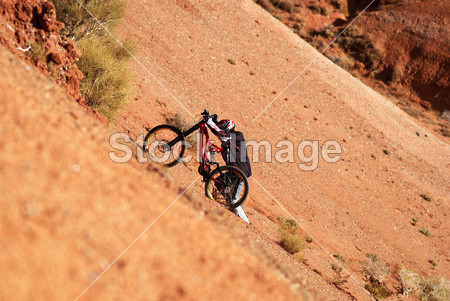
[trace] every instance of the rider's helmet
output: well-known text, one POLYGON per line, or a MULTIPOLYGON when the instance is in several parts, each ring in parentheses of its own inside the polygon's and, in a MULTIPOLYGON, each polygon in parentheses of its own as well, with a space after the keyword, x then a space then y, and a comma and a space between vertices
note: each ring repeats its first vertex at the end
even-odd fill
POLYGON ((231 120, 229 120, 225 119, 218 122, 217 125, 220 129, 226 132, 228 132, 232 131, 235 127, 235 123, 231 120))

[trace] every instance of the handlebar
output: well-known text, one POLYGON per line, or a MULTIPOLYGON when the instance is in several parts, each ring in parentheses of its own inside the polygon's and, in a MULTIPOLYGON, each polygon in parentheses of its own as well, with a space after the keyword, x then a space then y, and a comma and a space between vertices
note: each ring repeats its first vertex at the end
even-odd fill
POLYGON ((214 114, 210 115, 208 111, 209 110, 204 109, 204 110, 201 114, 204 118, 205 123, 208 119, 208 118, 212 118, 214 122, 217 122, 217 118, 218 118, 217 114, 214 114))
POLYGON ((208 117, 209 115, 209 114, 208 110, 204 109, 204 111, 200 114, 203 115, 204 117, 208 117))

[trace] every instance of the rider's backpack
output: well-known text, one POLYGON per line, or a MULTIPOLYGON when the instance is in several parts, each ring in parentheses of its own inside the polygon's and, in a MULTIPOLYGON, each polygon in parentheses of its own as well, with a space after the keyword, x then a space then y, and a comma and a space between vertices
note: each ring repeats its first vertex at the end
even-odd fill
POLYGON ((227 165, 235 166, 236 167, 243 171, 246 176, 250 177, 252 173, 251 168, 250 162, 248 157, 246 145, 243 133, 238 131, 231 132, 231 139, 223 144, 222 148, 226 151, 222 152, 222 156, 227 165))

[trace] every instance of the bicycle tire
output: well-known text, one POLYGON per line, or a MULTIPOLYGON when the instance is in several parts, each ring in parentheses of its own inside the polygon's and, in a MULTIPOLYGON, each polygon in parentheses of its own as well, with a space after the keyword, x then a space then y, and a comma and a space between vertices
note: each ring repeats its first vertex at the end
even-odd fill
MULTIPOLYGON (((162 124, 151 129, 147 134, 144 139, 144 143, 143 147, 145 152, 150 151, 146 148, 148 147, 150 138, 157 132, 165 129, 174 132, 180 140, 181 144, 181 148, 178 156, 177 157, 173 156, 174 157, 172 161, 164 162, 166 163, 158 162, 156 163, 161 163, 166 166, 168 167, 172 167, 179 163, 181 161, 185 151, 186 147, 186 141, 184 136, 180 129, 174 126, 165 124, 162 124)), ((164 151, 170 151, 174 148, 173 147, 169 147, 169 149, 164 151)), ((148 156, 151 156, 150 152, 148 156)))
POLYGON ((227 165, 225 166, 221 166, 215 169, 209 174, 208 178, 205 183, 205 194, 210 200, 216 201, 220 203, 226 207, 235 208, 242 205, 248 196, 249 188, 248 180, 245 174, 241 170, 233 166, 227 165), (216 199, 217 197, 217 191, 212 191, 215 189, 214 186, 215 184, 211 182, 217 174, 223 174, 230 171, 238 175, 239 175, 239 179, 243 181, 244 186, 243 187, 244 192, 242 193, 239 199, 236 203, 232 204, 227 200, 229 203, 224 204, 216 199))

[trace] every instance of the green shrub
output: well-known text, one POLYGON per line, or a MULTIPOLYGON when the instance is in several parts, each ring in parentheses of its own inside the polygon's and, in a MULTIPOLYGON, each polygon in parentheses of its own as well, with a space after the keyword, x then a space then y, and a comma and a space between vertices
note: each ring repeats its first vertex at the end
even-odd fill
POLYGON ((346 257, 345 259, 342 255, 336 254, 334 254, 333 257, 334 257, 340 261, 345 264, 347 262, 346 257))
POLYGON ((420 233, 421 233, 428 237, 432 235, 431 234, 427 229, 423 228, 420 229, 420 233))
POLYGON ((425 200, 429 202, 433 201, 432 200, 432 198, 426 194, 420 194, 420 198, 421 197, 425 200))
POLYGON ((131 53, 135 48, 133 43, 126 39, 121 47, 110 34, 115 32, 123 17, 124 11, 124 5, 121 0, 79 0, 86 10, 80 4, 77 0, 53 0, 57 11, 57 18, 66 25, 60 33, 75 40, 83 55, 77 64, 85 76, 80 82, 80 93, 85 96, 87 105, 97 110, 108 118, 113 123, 119 111, 128 100, 131 94, 132 79, 130 70, 127 66, 128 59, 132 57, 131 53))
POLYGON ((425 277, 406 269, 407 268, 402 267, 398 273, 400 278, 400 284, 402 293, 405 293, 409 291, 420 300, 439 301, 449 300, 450 296, 449 291, 449 285, 447 280, 443 278, 435 278, 433 279, 425 277))

